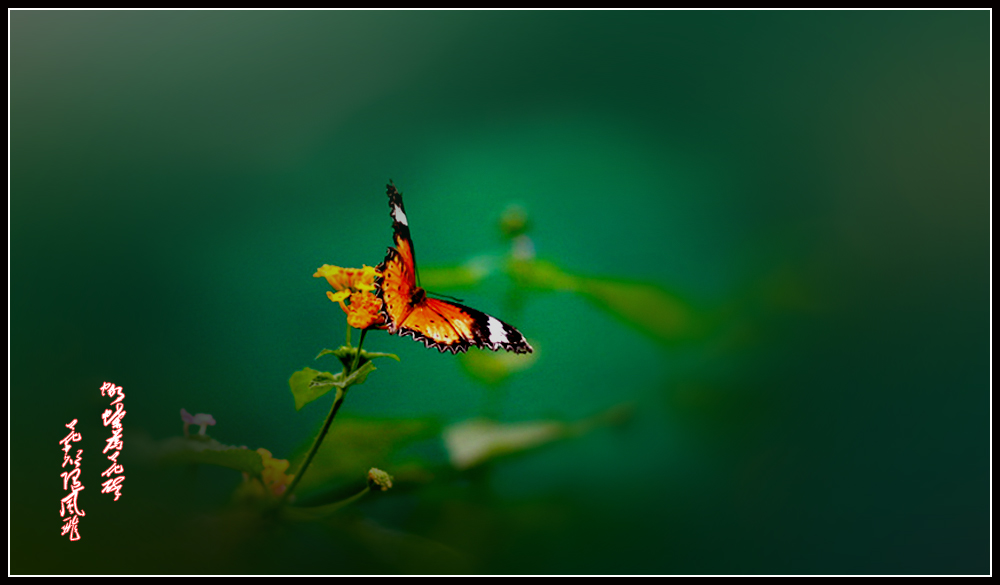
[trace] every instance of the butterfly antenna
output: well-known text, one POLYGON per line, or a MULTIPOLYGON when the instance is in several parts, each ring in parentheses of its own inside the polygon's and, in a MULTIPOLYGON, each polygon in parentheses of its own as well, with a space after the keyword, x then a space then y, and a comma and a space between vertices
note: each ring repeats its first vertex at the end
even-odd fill
POLYGON ((428 294, 435 297, 449 300, 460 303, 464 302, 464 300, 453 296, 436 293, 428 291, 428 294))

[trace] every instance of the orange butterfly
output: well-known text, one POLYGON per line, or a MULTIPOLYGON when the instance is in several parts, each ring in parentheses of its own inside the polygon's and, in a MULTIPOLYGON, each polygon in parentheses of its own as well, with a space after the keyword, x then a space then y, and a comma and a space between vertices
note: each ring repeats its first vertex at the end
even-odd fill
POLYGON ((426 347, 436 347, 439 351, 464 352, 472 345, 497 351, 503 349, 517 353, 529 353, 534 350, 518 330, 499 319, 463 305, 429 297, 424 289, 417 285, 413 243, 411 237, 401 195, 391 182, 387 186, 390 211, 393 222, 395 248, 389 246, 385 260, 376 268, 381 275, 374 278, 375 294, 382 302, 381 312, 389 333, 407 336, 424 343, 426 347))

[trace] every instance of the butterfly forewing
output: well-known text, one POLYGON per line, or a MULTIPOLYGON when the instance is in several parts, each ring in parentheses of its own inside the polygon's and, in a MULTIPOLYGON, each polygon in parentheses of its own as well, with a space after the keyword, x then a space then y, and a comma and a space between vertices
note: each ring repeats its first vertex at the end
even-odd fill
POLYGON ((390 248, 384 262, 378 267, 381 277, 376 278, 376 295, 382 299, 383 303, 382 312, 390 333, 395 333, 399 326, 411 311, 409 301, 412 297, 414 288, 412 272, 410 266, 396 250, 390 248))
POLYGON ((382 312, 389 332, 403 336, 410 336, 430 347, 435 347, 441 351, 464 352, 471 345, 496 351, 502 349, 518 353, 528 353, 534 351, 518 330, 494 317, 463 305, 429 297, 417 286, 414 250, 401 195, 391 183, 386 186, 393 226, 395 248, 389 248, 382 264, 378 268, 380 275, 375 279, 376 295, 383 301, 382 312))
POLYGON ((404 265, 405 275, 412 290, 416 288, 416 279, 415 256, 411 237, 401 195, 391 183, 387 187, 387 193, 389 198, 390 214, 393 219, 393 236, 400 259, 404 265))

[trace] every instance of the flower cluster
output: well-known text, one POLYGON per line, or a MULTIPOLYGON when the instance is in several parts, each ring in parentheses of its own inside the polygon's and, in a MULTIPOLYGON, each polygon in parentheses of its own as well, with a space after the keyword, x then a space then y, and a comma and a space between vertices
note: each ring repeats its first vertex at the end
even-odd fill
POLYGON ((262 448, 256 450, 261 456, 264 467, 261 476, 265 487, 275 496, 281 496, 295 476, 284 474, 291 463, 287 460, 274 458, 269 450, 262 448))
MULTIPOLYGON (((287 460, 274 458, 269 450, 262 448, 255 450, 261 457, 263 468, 258 481, 252 478, 247 472, 243 472, 243 484, 238 491, 239 497, 255 500, 259 500, 271 497, 280 497, 288 488, 295 476, 284 474, 291 463, 287 460)), ((248 448, 241 445, 242 450, 248 448)))
POLYGON ((379 314, 383 303, 371 292, 375 289, 373 280, 378 274, 375 268, 365 265, 362 269, 343 268, 331 265, 323 265, 314 273, 313 277, 324 277, 336 292, 328 291, 327 295, 330 300, 338 303, 347 315, 348 324, 356 329, 379 328, 384 328, 383 317, 379 314))

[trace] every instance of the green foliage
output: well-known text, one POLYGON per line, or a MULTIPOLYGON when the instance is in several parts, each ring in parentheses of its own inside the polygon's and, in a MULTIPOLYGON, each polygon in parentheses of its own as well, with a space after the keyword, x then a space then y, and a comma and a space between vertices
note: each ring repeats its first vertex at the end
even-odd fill
POLYGON ((659 286, 649 283, 602 278, 579 278, 580 293, 596 306, 612 315, 631 327, 661 343, 673 343, 693 339, 702 334, 704 327, 693 308, 690 304, 659 286))
MULTIPOLYGON (((350 369, 353 365, 357 353, 357 349, 352 347, 342 346, 334 350, 328 349, 323 350, 317 355, 316 360, 325 355, 333 355, 338 358, 345 369, 350 369)), ((376 358, 389 357, 399 362, 400 358, 396 355, 391 353, 377 352, 370 352, 365 350, 361 350, 361 356, 359 360, 359 366, 364 364, 376 358)))
POLYGON ((469 376, 486 384, 496 384, 503 381, 513 374, 530 368, 537 360, 537 343, 536 352, 528 354, 516 354, 508 352, 493 352, 471 348, 467 353, 459 355, 459 362, 463 369, 469 376))
POLYGON ((162 463, 172 465, 195 464, 205 464, 222 466, 255 475, 260 475, 263 470, 262 457, 256 451, 224 445, 211 438, 194 436, 192 437, 173 437, 160 442, 158 446, 157 459, 162 463))
POLYGON ((422 285, 433 289, 450 290, 461 288, 467 288, 479 285, 490 272, 491 263, 482 259, 476 259, 465 264, 456 266, 426 267, 421 266, 420 273, 422 285))
POLYGON ((630 418, 633 408, 628 404, 622 404, 590 417, 571 422, 547 420, 506 423, 480 418, 467 420, 448 426, 442 433, 450 462, 456 469, 467 470, 502 457, 524 453, 565 438, 579 436, 602 426, 613 426, 622 424, 630 418))
POLYGON ((534 259, 530 260, 511 260, 506 266, 507 273, 519 287, 537 290, 558 291, 567 291, 576 292, 581 288, 580 278, 564 271, 554 263, 543 260, 534 259))
POLYGON ((483 419, 472 419, 451 426, 444 430, 444 439, 452 466, 461 470, 472 468, 499 456, 525 451, 568 436, 569 426, 559 421, 533 421, 517 423, 504 423, 483 419))
POLYGON ((307 404, 321 397, 335 387, 335 382, 339 379, 343 379, 343 373, 334 374, 327 372, 321 372, 308 367, 292 374, 289 380, 289 385, 295 401, 295 407, 297 411, 307 404))
POLYGON ((352 385, 362 384, 370 373, 376 369, 373 363, 369 361, 347 376, 343 372, 335 374, 318 371, 308 367, 293 374, 289 380, 289 385, 295 401, 296 410, 300 410, 305 405, 321 397, 336 387, 338 391, 338 399, 343 392, 352 385))
POLYGON ((289 506, 282 509, 282 516, 290 520, 297 521, 306 522, 322 520, 335 514, 344 508, 355 502, 372 490, 366 486, 363 490, 354 496, 331 503, 318 506, 306 507, 289 506))
POLYGON ((377 358, 387 357, 400 361, 399 357, 394 354, 388 353, 361 351, 357 369, 349 375, 344 374, 352 367, 357 356, 357 348, 343 346, 334 350, 324 349, 318 354, 317 358, 327 355, 332 355, 338 358, 345 370, 336 374, 315 370, 308 367, 294 373, 289 380, 289 385, 294 398, 296 410, 300 410, 304 406, 328 393, 331 389, 336 388, 342 392, 347 390, 350 386, 364 383, 368 375, 376 369, 371 361, 377 358))
MULTIPOLYGON (((327 485, 341 484, 365 477, 371 467, 376 466, 386 469, 395 468, 400 460, 399 451, 414 442, 435 436, 440 432, 441 424, 429 419, 392 419, 337 417, 301 481, 300 487, 302 491, 313 491, 327 485)), ((294 459, 292 469, 298 469, 304 455, 294 459)))
POLYGON ((550 261, 532 259, 528 260, 511 260, 507 265, 507 272, 520 287, 537 290, 573 292, 580 295, 598 308, 608 313, 628 326, 661 343, 669 344, 693 340, 703 336, 707 331, 705 320, 688 301, 658 285, 653 283, 615 278, 582 276, 569 273, 550 261))

